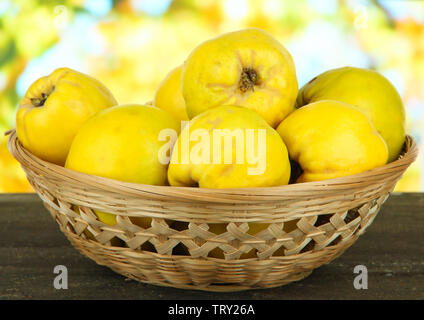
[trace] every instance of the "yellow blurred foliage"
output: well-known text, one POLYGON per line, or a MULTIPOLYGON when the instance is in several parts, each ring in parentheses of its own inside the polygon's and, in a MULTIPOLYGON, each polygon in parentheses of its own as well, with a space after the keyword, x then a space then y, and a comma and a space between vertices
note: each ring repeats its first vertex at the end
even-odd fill
POLYGON ((0 181, 0 192, 18 193, 19 192, 34 192, 26 177, 25 173, 22 169, 20 165, 12 156, 9 152, 7 145, 7 137, 0 137, 0 174, 1 172, 0 181))
MULTIPOLYGON (((383 1, 370 1, 365 4, 345 1, 221 0, 173 0, 162 14, 154 15, 135 7, 144 1, 128 0, 113 1, 65 0, 59 2, 32 0, 0 0, 6 10, 0 13, 0 134, 13 127, 16 108, 29 74, 38 73, 59 63, 66 64, 70 60, 101 81, 111 90, 120 104, 145 103, 152 100, 157 87, 170 70, 182 64, 193 49, 202 42, 223 33, 248 27, 258 27, 268 31, 285 44, 293 45, 308 70, 322 66, 322 57, 315 57, 315 46, 325 40, 326 35, 318 32, 311 37, 309 27, 317 24, 327 24, 342 34, 342 38, 358 48, 358 53, 373 68, 390 73, 402 88, 402 98, 407 108, 407 131, 424 141, 424 107, 424 19, 394 15, 385 8, 383 1), (70 52, 69 56, 63 57, 63 52, 70 52), (303 50, 310 53, 302 57, 303 50)), ((7 150, 7 137, 0 137, 0 192, 28 192, 32 191, 23 171, 7 150)), ((396 191, 422 191, 424 160, 421 156, 407 171, 396 187, 396 191)), ((411 1, 416 16, 424 12, 424 3, 411 1)), ((165 1, 145 1, 154 7, 165 1)), ((305 70, 304 66, 300 64, 298 70, 305 70)), ((328 54, 327 60, 332 60, 332 55, 328 54)))

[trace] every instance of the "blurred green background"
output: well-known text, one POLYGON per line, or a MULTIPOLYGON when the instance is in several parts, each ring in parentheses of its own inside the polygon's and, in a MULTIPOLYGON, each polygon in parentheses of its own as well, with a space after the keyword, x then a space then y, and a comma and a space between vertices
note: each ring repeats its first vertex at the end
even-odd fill
MULTIPOLYGON (((424 122, 424 1, 382 0, 267 0, 263 1, 237 0, 68 0, 59 1, 38 0, 0 0, 0 133, 15 126, 15 112, 20 100, 32 82, 38 78, 48 74, 58 67, 66 66, 94 76, 108 86, 120 103, 143 103, 151 100, 158 85, 170 70, 182 63, 193 48, 203 41, 222 33, 248 27, 258 27, 270 32, 283 43, 293 56, 296 66, 300 87, 320 72, 336 67, 349 66, 372 68, 386 76, 397 88, 404 102, 407 114, 407 129, 423 150, 424 122)), ((7 138, 2 134, 0 138, 0 192, 28 192, 32 191, 19 164, 11 157, 6 147, 7 138)), ((411 166, 396 187, 396 191, 424 191, 424 161, 421 157, 411 166)))

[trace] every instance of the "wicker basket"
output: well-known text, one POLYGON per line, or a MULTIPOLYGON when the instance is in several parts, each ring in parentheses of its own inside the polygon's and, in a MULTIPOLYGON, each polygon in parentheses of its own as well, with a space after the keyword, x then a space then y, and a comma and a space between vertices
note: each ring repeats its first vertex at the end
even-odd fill
POLYGON ((408 136, 401 156, 396 161, 360 174, 325 181, 294 184, 278 187, 238 189, 206 189, 143 185, 123 182, 80 173, 40 160, 22 147, 17 138, 16 131, 11 131, 9 139, 9 149, 25 170, 28 179, 63 232, 75 248, 99 264, 106 266, 126 277, 150 284, 208 291, 235 291, 280 286, 306 277, 316 268, 333 260, 350 247, 372 222, 379 210, 407 168, 417 158, 418 150, 413 138, 408 136), (113 226, 106 225, 99 221, 92 210, 99 210, 117 215, 117 224, 113 226), (248 222, 269 223, 268 228, 254 235, 248 233, 248 222), (130 217, 152 217, 151 228, 144 229, 133 223, 130 217), (208 230, 211 223, 227 223, 227 232, 217 235, 208 230), (225 252, 225 258, 211 258, 208 253, 218 247, 225 252), (285 233, 284 224, 297 220, 294 230, 285 233), (186 228, 173 228, 171 221, 185 222, 186 228), (255 249, 255 257, 242 259, 242 254, 255 249))

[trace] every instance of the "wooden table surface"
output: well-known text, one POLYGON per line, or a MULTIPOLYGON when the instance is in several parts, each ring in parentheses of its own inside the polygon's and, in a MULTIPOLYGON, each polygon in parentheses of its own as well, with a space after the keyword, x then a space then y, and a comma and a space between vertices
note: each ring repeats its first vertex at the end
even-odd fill
POLYGON ((234 293, 215 293, 160 287, 127 280, 106 267, 98 265, 72 247, 39 199, 36 194, 0 194, 0 299, 138 299, 171 300, 189 299, 222 300, 328 299, 402 299, 424 299, 424 193, 393 193, 383 206, 373 223, 361 237, 341 256, 332 262, 317 269, 306 279, 277 288, 245 291, 234 293), (55 277, 54 268, 58 265, 65 265, 68 271, 68 289, 59 290, 54 288, 53 283, 55 277), (368 272, 368 288, 359 290, 354 287, 354 280, 358 275, 353 272, 356 265, 364 265, 368 272))

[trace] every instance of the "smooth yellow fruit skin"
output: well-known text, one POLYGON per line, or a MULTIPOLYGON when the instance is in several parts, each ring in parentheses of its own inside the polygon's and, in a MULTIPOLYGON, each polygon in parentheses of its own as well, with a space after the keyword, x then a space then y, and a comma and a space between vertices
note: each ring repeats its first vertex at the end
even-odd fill
MULTIPOLYGON (((254 112, 244 107, 232 106, 220 106, 208 110, 192 119, 182 130, 174 146, 168 171, 168 179, 170 184, 174 186, 198 186, 202 188, 235 188, 260 187, 284 185, 288 183, 290 176, 290 165, 287 148, 275 129, 271 128, 263 119, 254 112), (233 140, 231 152, 233 157, 231 163, 224 163, 225 144, 223 140, 221 147, 221 163, 213 163, 213 154, 217 152, 213 150, 213 133, 215 129, 228 130, 240 130, 244 133, 246 129, 254 129, 254 147, 259 159, 263 159, 264 171, 260 173, 258 160, 257 165, 246 159, 248 151, 244 150, 244 163, 236 163, 236 144, 233 140), (184 161, 184 144, 181 137, 192 135, 197 129, 204 129, 209 132, 210 140, 210 152, 209 163, 195 163, 190 155, 194 153, 193 149, 200 144, 200 140, 190 140, 186 164, 184 161), (266 132, 266 143, 262 149, 257 147, 259 128, 266 132), (258 174, 249 174, 249 168, 258 167, 258 174)), ((247 139, 247 134, 244 134, 244 147, 248 146, 247 139)))
MULTIPOLYGON (((159 140, 159 133, 164 129, 171 129, 178 133, 180 129, 179 124, 170 114, 155 107, 139 105, 120 105, 101 111, 85 123, 78 132, 71 146, 66 162, 65 167, 80 172, 127 182, 155 185, 167 185, 167 165, 160 162, 159 154, 165 142, 159 140)), ((100 221, 113 226, 116 222, 116 216, 113 214, 96 211, 100 221)), ((143 227, 149 227, 151 219, 140 218, 137 223, 143 227)))
POLYGON ((181 80, 183 65, 181 65, 170 72, 160 84, 157 90, 153 101, 153 105, 170 113, 175 118, 180 121, 188 121, 189 119, 186 111, 186 107, 183 95, 182 96, 181 80))
POLYGON ((190 119, 208 109, 222 105, 232 105, 243 106, 255 111, 266 120, 274 129, 289 113, 293 111, 298 90, 298 85, 294 63, 290 54, 273 36, 262 30, 254 28, 242 30, 228 33, 202 43, 192 52, 184 63, 182 79, 182 90, 188 115, 190 119), (240 88, 240 82, 243 68, 253 68, 257 74, 259 82, 250 89, 243 92, 240 88))
POLYGON ((393 85, 382 75, 375 71, 367 69, 352 67, 344 67, 330 70, 321 74, 312 80, 300 89, 297 101, 298 107, 314 102, 322 100, 337 100, 351 104, 359 108, 369 116, 377 130, 386 141, 389 151, 389 162, 395 160, 399 155, 405 141, 405 112, 403 103, 399 94, 393 85))
POLYGON ((20 104, 16 116, 16 125, 18 137, 23 146, 41 159, 63 166, 71 144, 77 132, 83 123, 99 111, 117 104, 117 102, 109 90, 97 80, 85 74, 66 68, 59 68, 49 75, 38 79, 30 86, 20 104), (33 103, 34 99, 42 99, 42 93, 49 95, 42 106, 35 107, 33 103))
POLYGON ((366 114, 356 107, 342 102, 331 100, 322 100, 305 106, 295 111, 283 121, 277 129, 286 144, 289 151, 290 158, 299 163, 303 172, 296 182, 320 181, 359 173, 386 164, 388 159, 388 150, 385 141, 377 131, 366 114))
MULTIPOLYGON (((193 118, 182 131, 174 147, 168 171, 168 178, 171 185, 176 186, 193 186, 197 185, 202 188, 235 188, 258 187, 287 185, 290 177, 290 164, 287 149, 277 132, 272 128, 256 113, 246 108, 234 106, 221 106, 209 110, 193 118), (192 158, 188 164, 176 163, 178 153, 181 163, 182 137, 186 132, 191 133, 198 129, 207 129, 213 138, 213 129, 247 129, 266 129, 266 135, 266 158, 266 164, 264 174, 256 175, 249 175, 248 171, 249 163, 236 163, 234 156, 231 164, 220 163, 193 163, 192 158)), ((266 228, 268 224, 249 223, 249 229, 248 233, 253 235, 266 228)), ((226 231, 226 224, 211 224, 209 231, 218 234, 226 231)), ((209 252, 209 257, 223 258, 223 252, 219 247, 209 252)), ((240 255, 242 259, 256 257, 256 250, 240 255)), ((189 148, 190 152, 199 141, 190 142, 189 148)), ((232 148, 233 155, 235 155, 236 146, 234 142, 232 148)), ((224 155, 224 144, 222 144, 221 155, 224 155)), ((255 138, 256 142, 258 136, 256 132, 255 138)), ((211 155, 213 150, 211 141, 211 155)), ((255 151, 259 146, 255 145, 255 151)))

